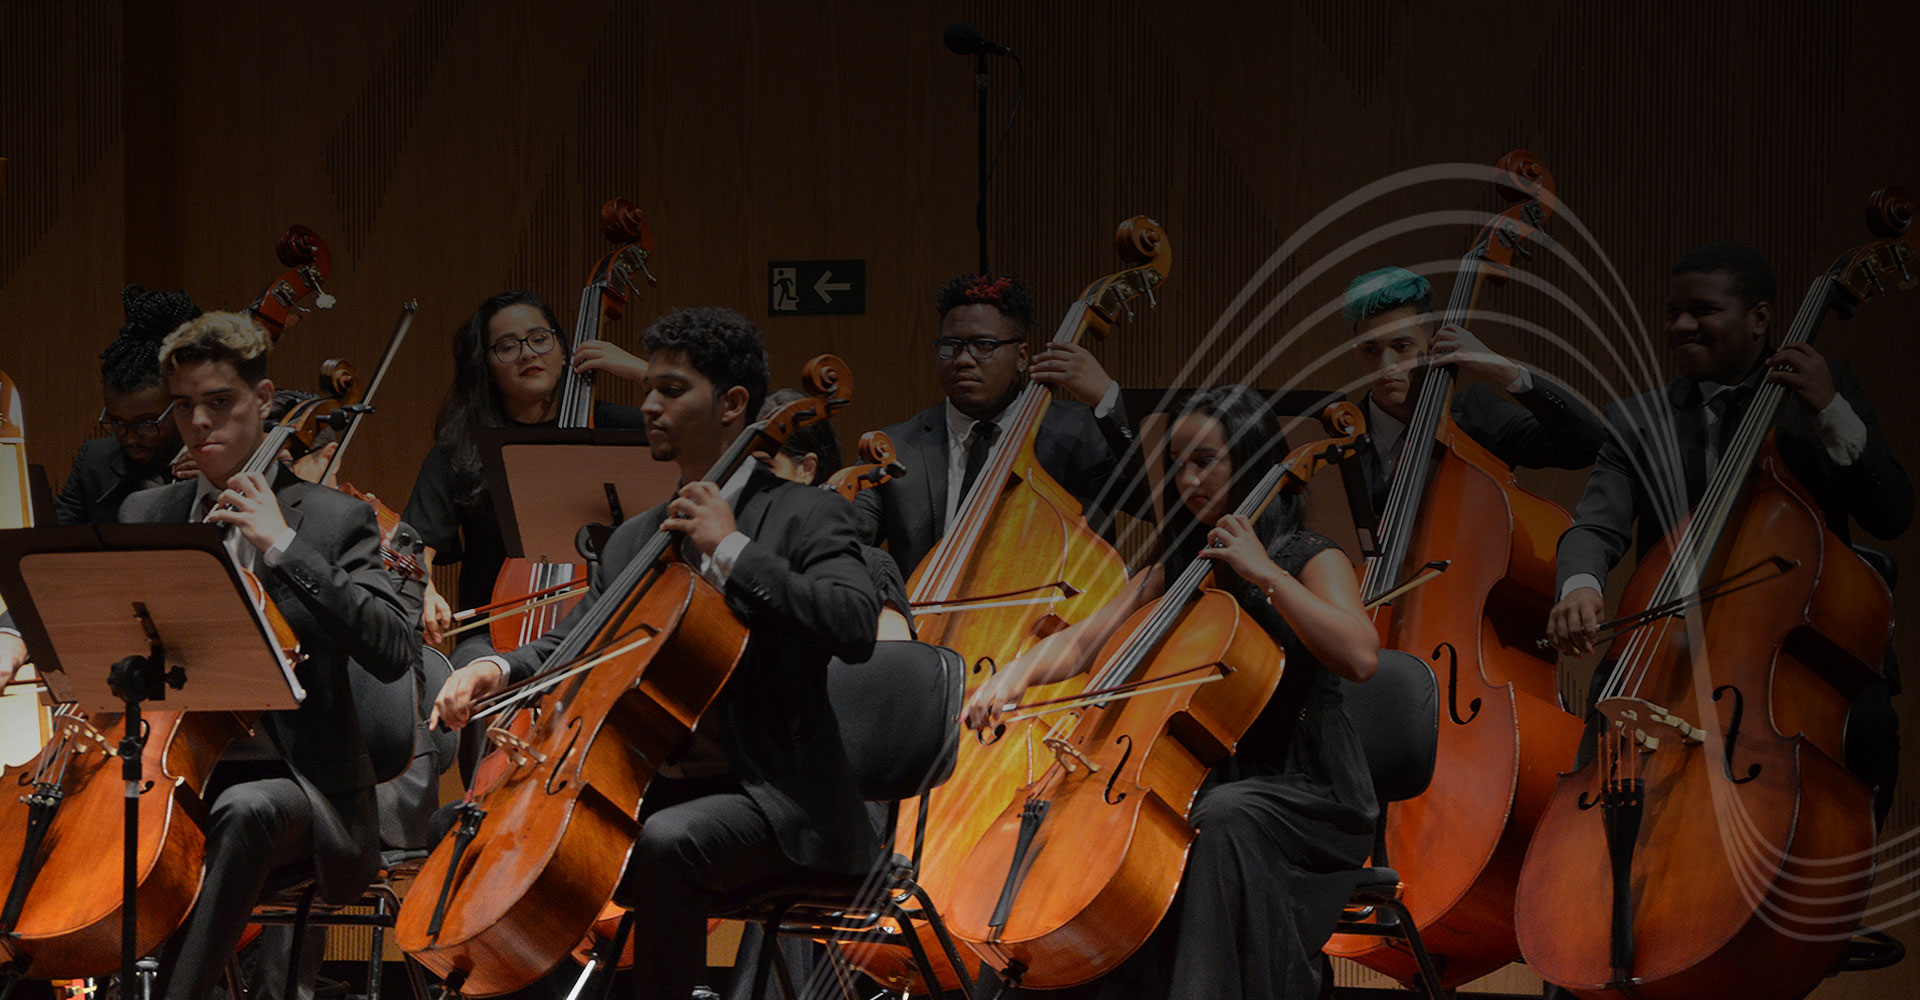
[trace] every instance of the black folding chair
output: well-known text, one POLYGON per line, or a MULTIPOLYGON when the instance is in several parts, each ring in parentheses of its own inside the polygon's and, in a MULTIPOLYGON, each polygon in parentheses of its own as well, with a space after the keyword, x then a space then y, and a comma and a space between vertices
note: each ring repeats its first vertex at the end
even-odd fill
POLYGON ((1389 803, 1415 797, 1425 791, 1433 776, 1437 752, 1439 696, 1436 678, 1426 664, 1410 654, 1396 650, 1382 650, 1377 674, 1364 684, 1343 682, 1344 708, 1362 741, 1380 808, 1372 866, 1365 868, 1335 932, 1403 939, 1418 963, 1422 988, 1435 1000, 1444 996, 1438 972, 1403 901, 1404 886, 1399 872, 1387 865, 1385 827, 1389 803))

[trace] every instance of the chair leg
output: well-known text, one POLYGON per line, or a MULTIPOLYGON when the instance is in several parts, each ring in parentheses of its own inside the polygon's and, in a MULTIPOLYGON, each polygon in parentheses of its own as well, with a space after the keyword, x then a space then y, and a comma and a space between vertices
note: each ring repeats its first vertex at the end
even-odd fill
POLYGON ((1441 984, 1436 965, 1425 947, 1417 927, 1404 903, 1396 899, 1386 901, 1382 904, 1395 914, 1400 924, 1403 936, 1413 953, 1419 966, 1422 988, 1432 1000, 1442 1000, 1450 994, 1441 984))
MULTIPOLYGON (((965 983, 969 968, 962 960, 958 949, 937 909, 924 889, 914 882, 907 886, 919 904, 920 918, 933 928, 938 942, 947 960, 962 983, 962 989, 971 997, 972 991, 965 983)), ((916 941, 918 934, 910 934, 916 941)), ((912 932, 910 923, 906 928, 912 932)))
POLYGON ((799 1000, 799 994, 792 979, 791 972, 779 947, 780 937, 779 929, 787 911, 784 907, 770 916, 762 925, 762 941, 757 963, 754 983, 756 996, 764 995, 769 969, 777 975, 783 997, 787 1000, 799 1000))
POLYGON ((304 937, 307 930, 313 902, 317 892, 317 884, 308 888, 302 895, 296 913, 283 994, 289 1000, 294 1000, 299 996, 298 987, 304 937))
MULTIPOLYGON (((368 964, 366 1000, 380 1000, 384 966, 384 938, 385 924, 376 923, 370 930, 370 951, 368 964)), ((384 920, 391 919, 388 903, 384 897, 375 896, 376 915, 384 920)))

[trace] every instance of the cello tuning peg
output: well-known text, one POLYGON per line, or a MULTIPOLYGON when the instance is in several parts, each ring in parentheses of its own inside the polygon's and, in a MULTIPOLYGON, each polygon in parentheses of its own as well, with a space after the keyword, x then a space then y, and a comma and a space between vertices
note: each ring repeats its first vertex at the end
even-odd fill
POLYGON ((316 291, 315 306, 323 310, 330 309, 336 304, 337 299, 323 288, 321 278, 318 272, 310 267, 303 270, 308 283, 316 291))
MULTIPOLYGON (((640 271, 645 277, 650 286, 657 285, 657 280, 648 267, 644 258, 639 261, 638 267, 640 271)), ((629 282, 631 285, 631 278, 629 282)))
POLYGON ((1157 299, 1154 294, 1152 289, 1149 285, 1144 291, 1149 302, 1150 307, 1157 309, 1157 299))

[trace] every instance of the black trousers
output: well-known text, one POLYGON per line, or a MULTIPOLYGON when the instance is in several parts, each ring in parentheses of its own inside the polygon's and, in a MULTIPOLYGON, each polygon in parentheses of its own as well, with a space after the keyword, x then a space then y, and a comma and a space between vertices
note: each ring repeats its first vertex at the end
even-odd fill
POLYGON ((299 784, 289 776, 238 782, 217 793, 208 820, 205 871, 199 896, 183 927, 162 947, 161 992, 168 1000, 199 1000, 209 995, 232 957, 255 904, 261 899, 275 870, 309 865, 313 853, 311 804, 299 784))
POLYGON ((648 789, 650 812, 643 813, 643 826, 614 899, 635 913, 633 982, 636 997, 646 1000, 685 1000, 706 978, 706 918, 719 902, 789 872, 794 866, 781 850, 770 822, 748 795, 729 782, 660 780, 648 789))

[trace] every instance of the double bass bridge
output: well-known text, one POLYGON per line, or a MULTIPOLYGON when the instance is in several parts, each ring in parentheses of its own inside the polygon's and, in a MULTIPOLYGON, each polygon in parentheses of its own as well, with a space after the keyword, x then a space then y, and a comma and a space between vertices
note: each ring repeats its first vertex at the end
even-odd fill
POLYGON ((1603 715, 1612 729, 1642 753, 1654 753, 1667 743, 1676 742, 1680 745, 1696 745, 1704 742, 1706 732, 1664 707, 1639 698, 1615 697, 1601 700, 1596 707, 1603 715))

